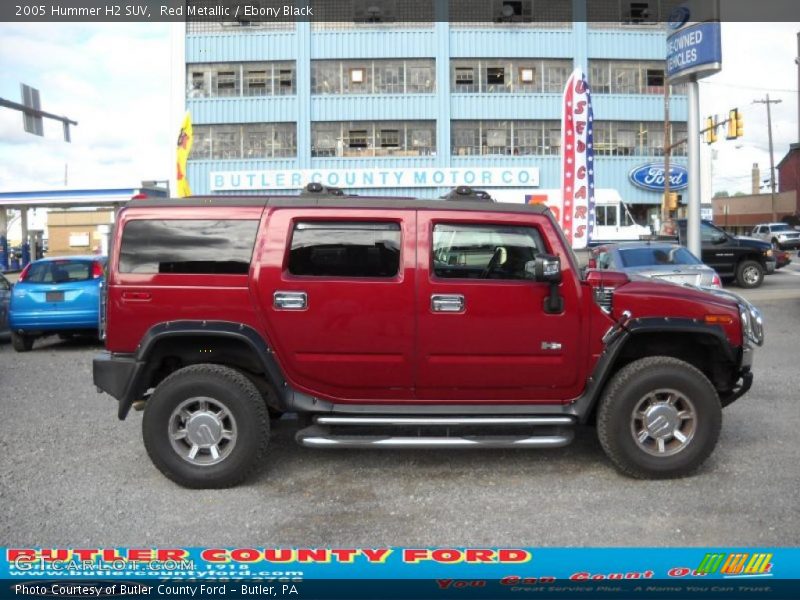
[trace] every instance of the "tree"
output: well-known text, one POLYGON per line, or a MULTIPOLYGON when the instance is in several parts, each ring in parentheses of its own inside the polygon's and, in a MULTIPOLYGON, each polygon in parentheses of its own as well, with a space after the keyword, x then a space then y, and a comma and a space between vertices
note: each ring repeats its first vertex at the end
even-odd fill
POLYGON ((713 198, 726 198, 730 196, 729 192, 724 190, 720 191, 718 191, 714 194, 713 198))

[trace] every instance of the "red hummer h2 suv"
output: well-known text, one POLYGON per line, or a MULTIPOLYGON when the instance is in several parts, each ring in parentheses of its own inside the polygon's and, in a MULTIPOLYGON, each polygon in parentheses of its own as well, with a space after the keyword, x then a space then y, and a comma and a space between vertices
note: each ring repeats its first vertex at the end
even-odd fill
POLYGON ((143 410, 143 439, 150 458, 167 477, 188 487, 223 487, 240 483, 266 455, 271 418, 288 411, 300 414, 297 443, 314 448, 553 448, 570 443, 576 424, 593 423, 606 454, 621 472, 634 477, 676 477, 694 471, 714 449, 721 428, 721 409, 750 389, 753 349, 764 341, 760 311, 735 294, 627 278, 624 274, 581 269, 556 222, 545 207, 466 201, 336 197, 324 192, 297 197, 197 198, 180 200, 134 199, 120 212, 113 237, 104 313, 107 349, 93 360, 95 386, 119 400, 118 417, 124 419, 132 406, 143 410))

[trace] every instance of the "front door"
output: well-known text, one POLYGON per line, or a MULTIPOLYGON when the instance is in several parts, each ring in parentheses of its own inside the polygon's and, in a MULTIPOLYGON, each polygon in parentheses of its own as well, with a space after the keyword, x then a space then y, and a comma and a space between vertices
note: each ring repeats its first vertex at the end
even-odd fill
POLYGON ((555 252, 545 240, 557 238, 550 222, 542 219, 533 223, 530 215, 501 215, 488 222, 472 213, 419 211, 418 216, 418 330, 417 399, 424 402, 446 401, 543 401, 574 396, 580 391, 584 366, 577 361, 588 352, 581 346, 582 316, 574 275, 562 256, 565 276, 558 289, 564 300, 564 311, 559 314, 545 314, 544 301, 549 292, 549 284, 532 282, 525 274, 525 265, 539 254, 555 252))

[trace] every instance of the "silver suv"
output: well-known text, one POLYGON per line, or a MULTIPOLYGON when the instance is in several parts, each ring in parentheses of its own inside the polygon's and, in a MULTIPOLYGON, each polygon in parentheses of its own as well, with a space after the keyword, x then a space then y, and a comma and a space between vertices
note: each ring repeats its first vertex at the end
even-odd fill
POLYGON ((757 238, 772 243, 774 247, 782 250, 800 248, 800 231, 796 230, 786 223, 767 223, 757 225, 752 229, 751 237, 757 238))

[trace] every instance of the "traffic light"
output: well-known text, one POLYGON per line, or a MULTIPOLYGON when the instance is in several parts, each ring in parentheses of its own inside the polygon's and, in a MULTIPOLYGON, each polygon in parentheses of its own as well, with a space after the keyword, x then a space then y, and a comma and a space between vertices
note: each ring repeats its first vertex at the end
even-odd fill
POLYGON ((665 194, 665 206, 667 210, 676 210, 678 205, 678 194, 674 192, 669 192, 671 193, 665 194))
POLYGON ((705 139, 706 143, 711 144, 715 143, 717 140, 717 122, 716 117, 708 117, 706 120, 705 135, 705 139))
POLYGON ((738 109, 735 109, 736 115, 736 133, 737 137, 742 137, 744 133, 744 126, 743 117, 741 113, 739 113, 738 109))

